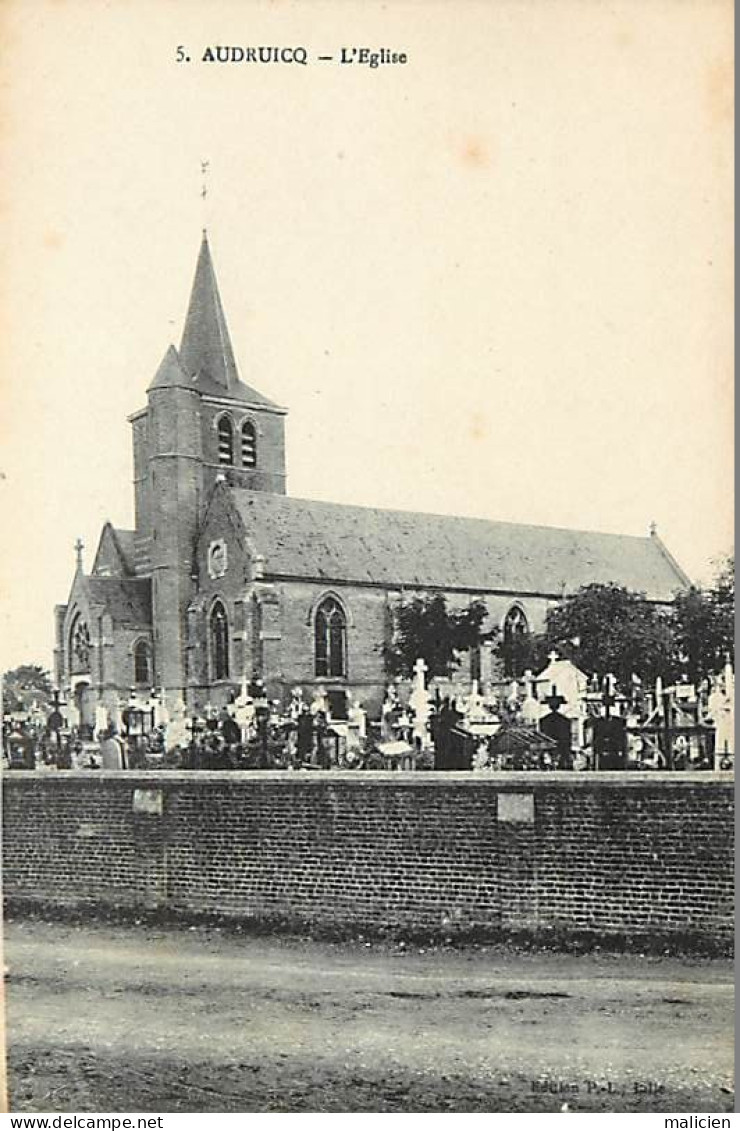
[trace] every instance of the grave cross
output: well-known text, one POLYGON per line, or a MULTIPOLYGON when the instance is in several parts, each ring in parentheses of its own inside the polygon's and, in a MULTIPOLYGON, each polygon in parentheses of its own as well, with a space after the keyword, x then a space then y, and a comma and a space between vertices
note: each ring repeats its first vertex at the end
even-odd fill
POLYGON ((609 719, 611 707, 616 703, 615 686, 615 677, 610 673, 604 677, 602 695, 602 701, 605 708, 605 717, 609 719))

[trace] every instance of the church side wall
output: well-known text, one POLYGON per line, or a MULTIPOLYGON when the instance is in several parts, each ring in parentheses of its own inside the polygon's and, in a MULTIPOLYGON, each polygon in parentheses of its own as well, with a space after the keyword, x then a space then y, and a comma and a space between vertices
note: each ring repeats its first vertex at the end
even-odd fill
POLYGON ((106 682, 122 690, 122 695, 127 695, 130 689, 135 686, 134 655, 134 645, 140 640, 146 640, 153 650, 152 634, 151 630, 145 627, 119 625, 114 631, 112 647, 112 659, 113 677, 106 682))
POLYGON ((346 688, 353 699, 358 699, 373 717, 379 714, 387 678, 384 673, 383 648, 387 622, 387 600, 385 591, 357 586, 338 586, 309 582, 283 582, 276 585, 280 596, 280 628, 281 636, 279 660, 282 677, 289 692, 292 687, 301 686, 308 701, 312 698, 314 689, 320 685, 326 688, 346 688), (322 599, 330 593, 340 601, 347 618, 347 680, 335 680, 314 675, 314 613, 322 599))
POLYGON ((4 894, 10 900, 65 907, 86 905, 225 917, 317 930, 422 931, 443 937, 457 934, 527 932, 546 936, 580 934, 703 938, 730 944, 733 930, 733 783, 726 774, 520 774, 492 775, 319 772, 311 773, 9 773, 3 782, 4 894))

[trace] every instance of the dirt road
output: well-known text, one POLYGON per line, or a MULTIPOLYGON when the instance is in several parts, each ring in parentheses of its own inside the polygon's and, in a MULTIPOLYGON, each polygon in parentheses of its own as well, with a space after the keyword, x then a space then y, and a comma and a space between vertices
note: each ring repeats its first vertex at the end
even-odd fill
POLYGON ((732 1111, 732 964, 723 960, 519 953, 491 947, 463 951, 358 943, 335 945, 295 939, 252 938, 212 928, 59 924, 28 919, 6 923, 7 1003, 11 1104, 13 1112, 390 1111, 559 1111, 566 1102, 572 1111, 732 1111))

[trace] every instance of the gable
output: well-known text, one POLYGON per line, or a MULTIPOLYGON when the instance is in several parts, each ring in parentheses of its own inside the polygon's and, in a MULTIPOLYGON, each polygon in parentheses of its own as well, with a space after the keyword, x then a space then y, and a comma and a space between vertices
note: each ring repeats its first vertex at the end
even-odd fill
POLYGON ((92 570, 92 575, 97 576, 122 577, 134 575, 134 532, 113 527, 111 523, 107 521, 102 530, 92 570))

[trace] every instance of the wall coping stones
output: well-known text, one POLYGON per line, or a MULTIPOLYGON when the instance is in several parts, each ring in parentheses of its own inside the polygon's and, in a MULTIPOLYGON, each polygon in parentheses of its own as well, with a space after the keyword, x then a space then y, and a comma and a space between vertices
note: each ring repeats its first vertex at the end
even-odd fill
POLYGON ((3 772, 2 787, 46 785, 53 789, 66 783, 85 788, 120 785, 136 788, 196 787, 211 784, 247 785, 251 783, 308 787, 317 786, 353 786, 360 789, 376 786, 416 787, 438 789, 450 787, 483 788, 500 791, 628 789, 660 788, 665 789, 734 787, 734 774, 730 771, 591 771, 582 773, 571 771, 513 771, 480 773, 465 771, 437 772, 389 771, 292 771, 288 770, 208 771, 147 770, 143 771, 103 771, 74 770, 61 772, 19 771, 3 772))

